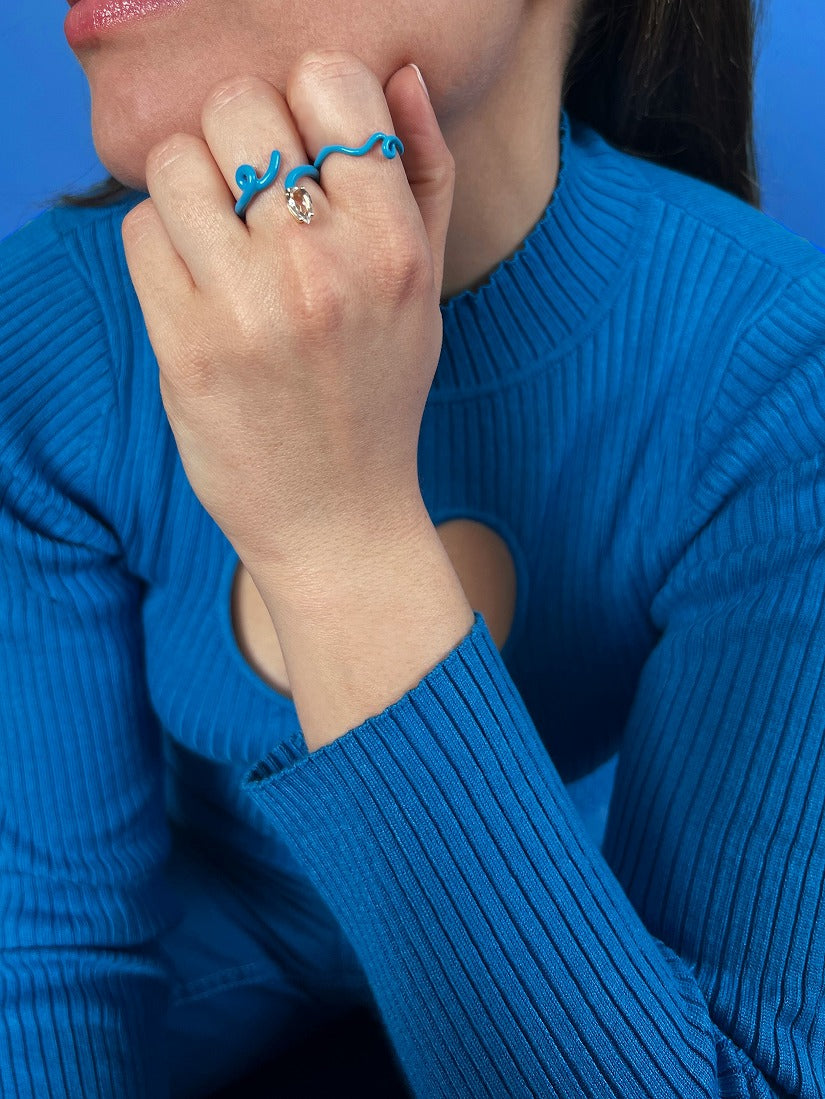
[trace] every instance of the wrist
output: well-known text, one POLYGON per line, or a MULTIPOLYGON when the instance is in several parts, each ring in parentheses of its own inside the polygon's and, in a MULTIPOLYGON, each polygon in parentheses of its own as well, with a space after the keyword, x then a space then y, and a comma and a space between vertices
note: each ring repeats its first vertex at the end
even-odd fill
POLYGON ((347 552, 303 571, 295 586, 285 585, 282 577, 275 583, 264 573, 254 578, 277 632, 298 717, 309 751, 324 745, 399 699, 455 647, 473 626, 474 615, 453 565, 429 517, 426 525, 413 525, 394 541, 356 546, 349 542, 347 552))
POLYGON ((309 541, 293 549, 278 560, 242 558, 274 620, 282 616, 288 609, 297 614, 323 609, 333 601, 355 600, 366 590, 374 591, 377 581, 408 572, 413 560, 436 555, 447 555, 420 497, 402 506, 396 506, 383 512, 373 511, 364 523, 348 521, 335 526, 321 522, 309 541))

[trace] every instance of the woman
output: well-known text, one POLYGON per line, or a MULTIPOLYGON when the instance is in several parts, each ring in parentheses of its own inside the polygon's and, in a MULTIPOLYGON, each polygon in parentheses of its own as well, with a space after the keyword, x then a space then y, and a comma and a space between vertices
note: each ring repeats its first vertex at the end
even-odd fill
POLYGON ((3 736, 4 1089, 18 1095, 204 1096, 352 1004, 374 1004, 412 1095, 815 1096, 824 1092, 824 759, 825 259, 809 244, 760 214, 752 164, 750 79, 753 26, 749 5, 613 5, 491 0, 328 4, 310 11, 251 0, 232 26, 218 0, 192 0, 73 40, 90 82, 95 143, 115 182, 99 205, 57 206, 3 243, 2 392, 3 736), (603 851, 588 837, 563 785, 620 751, 603 851), (284 177, 334 143, 355 150, 378 132, 404 146, 332 153, 291 198, 315 219, 301 226, 287 207, 284 177), (259 185, 277 149, 284 163, 274 183, 259 185))

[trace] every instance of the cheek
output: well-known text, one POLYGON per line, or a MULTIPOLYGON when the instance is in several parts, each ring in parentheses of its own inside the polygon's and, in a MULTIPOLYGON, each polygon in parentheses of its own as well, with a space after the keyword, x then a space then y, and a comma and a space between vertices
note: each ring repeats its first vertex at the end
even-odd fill
POLYGON ((447 0, 431 3, 424 13, 416 0, 403 26, 414 29, 402 34, 398 29, 375 49, 379 65, 384 64, 383 83, 398 68, 409 61, 416 61, 424 74, 433 105, 442 127, 456 125, 476 108, 487 92, 514 62, 516 54, 521 48, 519 36, 524 27, 513 4, 503 0, 490 3, 485 0, 447 0))
POLYGON ((383 6, 371 0, 340 0, 310 21, 298 0, 280 0, 251 5, 242 32, 225 18, 224 0, 209 19, 209 2, 193 0, 192 7, 138 33, 138 25, 83 61, 91 92, 91 127, 97 155, 110 173, 125 184, 145 191, 145 163, 150 147, 174 131, 201 136, 200 116, 204 99, 217 82, 231 75, 252 72, 264 76, 284 92, 289 71, 304 51, 319 46, 347 49, 362 58, 383 83, 404 63, 414 60, 423 70, 441 124, 449 127, 471 112, 502 70, 511 62, 520 21, 508 0, 429 0, 387 0, 383 6), (196 27, 185 17, 196 9, 199 16, 196 27))
POLYGON ((112 175, 129 186, 145 190, 145 160, 152 146, 172 133, 179 132, 202 136, 200 119, 203 104, 210 90, 225 76, 253 71, 263 74, 267 71, 265 64, 255 64, 241 46, 221 43, 176 37, 178 45, 174 52, 169 50, 168 36, 148 35, 134 42, 124 36, 109 49, 102 49, 83 62, 91 92, 91 130, 98 157, 112 175), (209 60, 214 51, 219 55, 219 62, 209 60))
POLYGON ((120 80, 116 89, 108 89, 104 83, 92 85, 91 127, 94 144, 99 158, 109 172, 126 185, 145 191, 145 164, 147 155, 152 146, 166 136, 174 132, 200 133, 198 114, 192 99, 182 102, 180 98, 165 97, 157 92, 147 93, 146 89, 127 80, 120 80))

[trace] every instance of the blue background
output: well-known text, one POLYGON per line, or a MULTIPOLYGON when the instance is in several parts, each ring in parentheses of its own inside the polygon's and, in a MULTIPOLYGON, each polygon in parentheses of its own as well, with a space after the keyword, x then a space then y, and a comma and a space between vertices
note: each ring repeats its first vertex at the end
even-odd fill
MULTIPOLYGON (((0 116, 0 239, 40 212, 39 204, 61 190, 79 191, 107 175, 94 150, 89 125, 90 101, 86 77, 65 39, 62 22, 68 9, 64 1, 25 0, 25 6, 8 5, 0 15, 0 95, 6 107, 0 116)), ((822 0, 797 0, 792 4, 764 0, 765 14, 757 42, 757 142, 766 213, 825 250, 825 124, 822 119, 825 102, 825 11, 822 0)))

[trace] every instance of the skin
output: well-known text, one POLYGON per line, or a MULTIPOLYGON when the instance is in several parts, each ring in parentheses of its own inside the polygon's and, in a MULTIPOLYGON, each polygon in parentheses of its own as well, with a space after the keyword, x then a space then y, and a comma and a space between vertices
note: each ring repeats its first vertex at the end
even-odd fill
POLYGON ((564 28, 573 0, 409 0, 394 0, 379 6, 372 0, 328 0, 322 5, 308 5, 302 0, 244 0, 232 7, 243 10, 243 20, 228 21, 226 0, 190 0, 186 4, 116 28, 76 52, 91 89, 93 138, 99 157, 110 173, 128 186, 146 190, 146 157, 153 145, 177 131, 202 137, 201 108, 210 90, 222 79, 244 73, 259 74, 285 95, 288 74, 299 57, 312 47, 335 47, 356 53, 385 86, 393 72, 413 60, 423 72, 439 124, 456 164, 454 201, 446 243, 442 299, 481 285, 500 261, 513 253, 543 213, 557 183, 559 158, 558 125, 566 44, 564 28))

